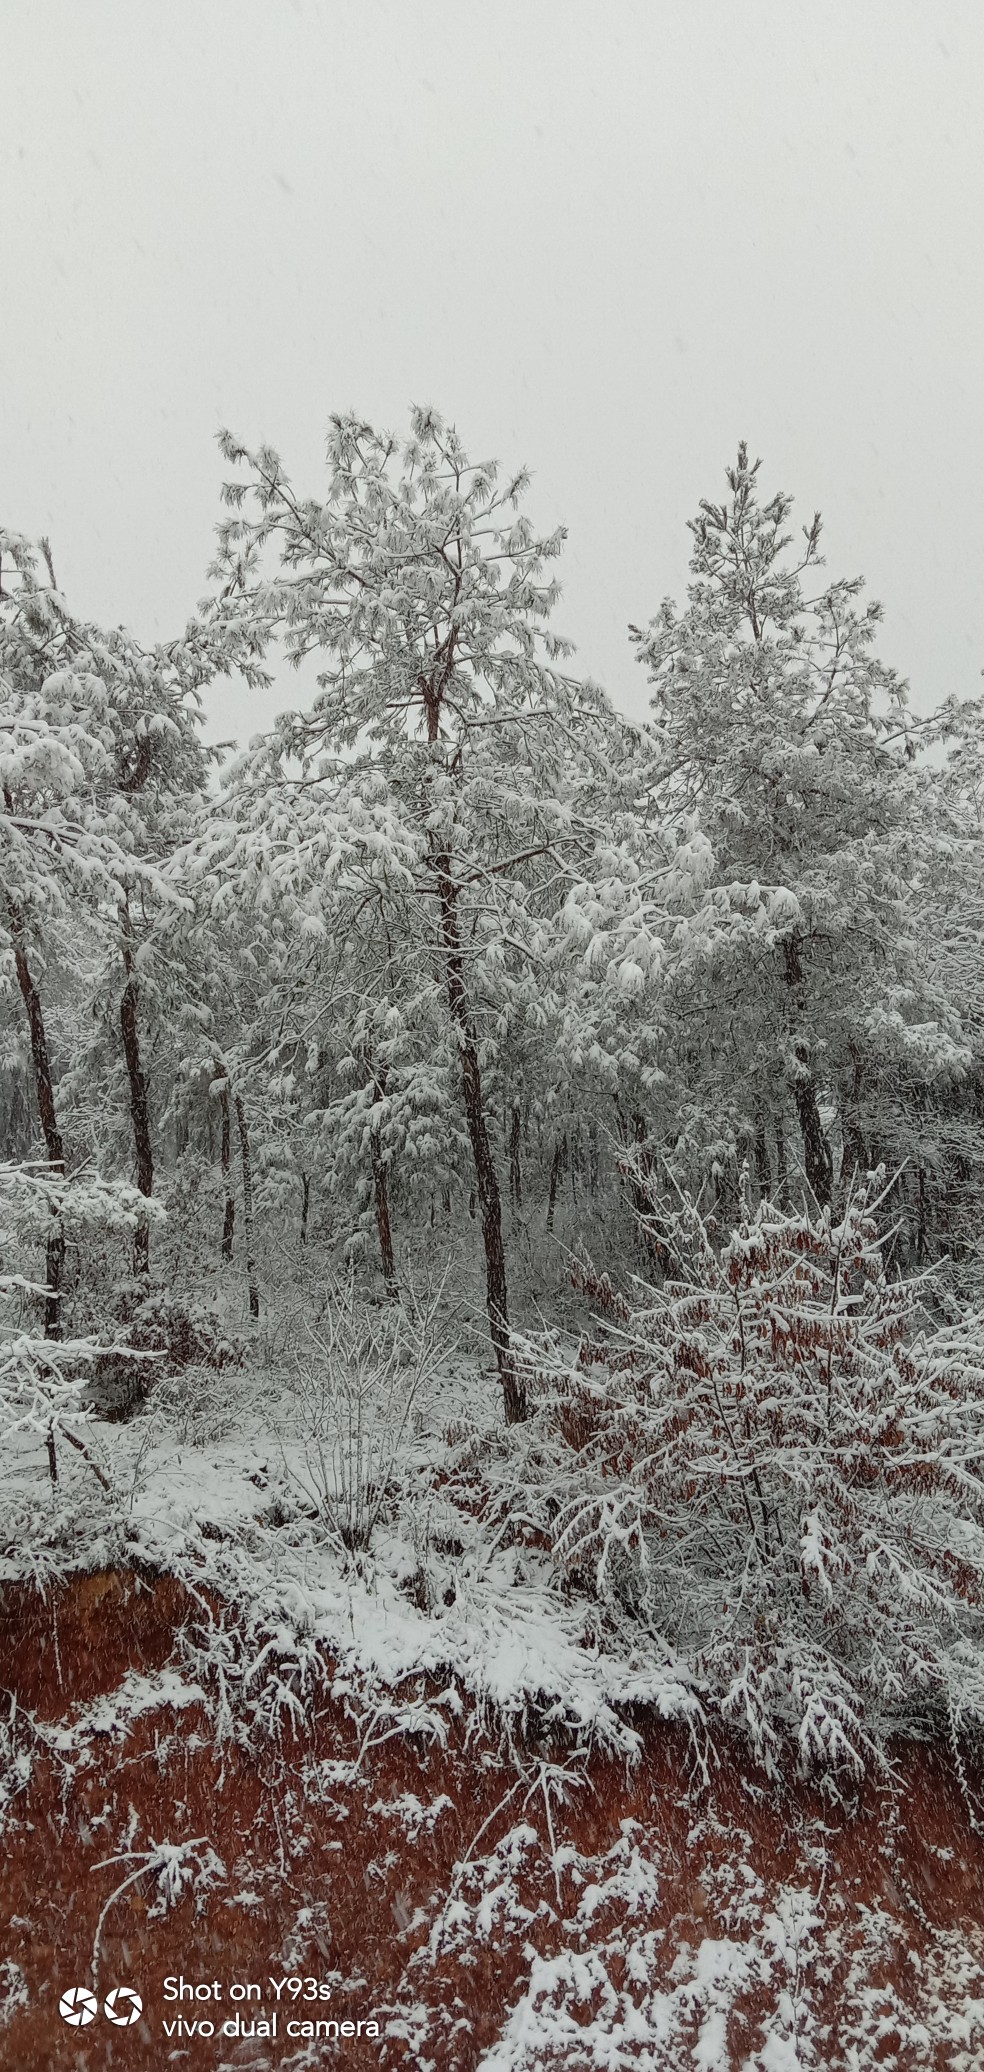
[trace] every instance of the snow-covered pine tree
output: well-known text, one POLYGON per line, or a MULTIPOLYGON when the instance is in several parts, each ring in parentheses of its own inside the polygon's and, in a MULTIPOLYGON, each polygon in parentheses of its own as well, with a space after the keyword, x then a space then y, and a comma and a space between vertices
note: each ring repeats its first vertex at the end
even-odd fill
MULTIPOLYGON (((984 1195, 984 966, 981 955, 981 914, 984 903, 984 701, 948 701, 921 726, 921 739, 936 752, 920 771, 925 795, 920 865, 911 900, 929 979, 956 1007, 971 1060, 966 1073, 914 1088, 910 1096, 918 1104, 919 1128, 906 1179, 909 1251, 920 1266, 934 1250, 949 1257, 948 1280, 963 1300, 978 1308, 984 1292, 981 1202, 984 1195)), ((898 1096, 891 1082, 879 1090, 887 1104, 898 1096)))
MULTIPOLYGON (((6 927, 29 1024, 38 1102, 49 1160, 55 1170, 64 1170, 63 1132, 56 1113, 54 1078, 38 973, 47 931, 57 919, 66 941, 77 940, 81 922, 100 967, 96 993, 117 1025, 116 1042, 122 1048, 137 1186, 146 1199, 153 1194, 153 1139, 147 1076, 141 1052, 140 996, 152 983, 154 915, 173 894, 160 868, 202 792, 209 760, 198 739, 198 686, 215 668, 201 629, 190 625, 183 640, 147 651, 122 627, 106 631, 74 617, 57 585, 47 541, 38 548, 18 534, 0 532, 0 670, 3 682, 6 927)), ((58 1219, 48 1246, 53 1328, 62 1257, 58 1219)), ((149 1216, 134 1233, 134 1265, 140 1276, 149 1270, 149 1216)))
MULTIPOLYGON (((51 679, 47 653, 57 650, 60 622, 53 586, 45 592, 36 580, 36 553, 19 535, 0 534, 0 776, 3 810, 0 820, 2 902, 0 928, 6 990, 18 989, 28 1024, 33 1078, 42 1135, 52 1180, 65 1179, 65 1141, 56 1101, 55 1071, 42 988, 46 962, 58 936, 64 944, 73 905, 91 912, 96 899, 109 891, 108 850, 90 810, 90 798, 105 765, 105 751, 95 732, 51 679)), ((45 1333, 51 1340, 62 1336, 61 1298, 66 1243, 56 1193, 52 1190, 46 1252, 45 1333)))
POLYGON ((610 775, 612 718, 599 692, 572 682, 558 667, 568 650, 547 625, 558 591, 547 572, 563 537, 538 538, 520 510, 525 473, 499 487, 495 466, 471 464, 455 432, 433 412, 418 410, 403 444, 352 417, 333 417, 328 437, 328 485, 324 498, 299 499, 271 448, 252 455, 226 436, 222 450, 251 477, 226 489, 231 513, 221 530, 212 626, 253 673, 276 634, 296 664, 313 654, 319 659, 318 694, 309 713, 291 713, 238 765, 208 851, 227 885, 233 871, 239 897, 289 903, 301 930, 339 934, 348 927, 380 957, 385 936, 416 988, 423 970, 438 990, 459 1081, 482 1225, 488 1318, 508 1419, 524 1416, 524 1393, 512 1359, 500 1185, 486 1084, 508 989, 510 952, 527 959, 537 908, 557 909, 557 883, 595 854, 586 794, 610 775))
POLYGON ((912 1141, 875 1142, 873 1112, 888 1078, 928 1084, 965 1068, 968 1055, 954 1008, 929 972, 913 899, 925 826, 924 794, 915 775, 905 684, 873 654, 881 607, 860 605, 861 580, 823 580, 818 514, 793 546, 788 495, 760 499, 758 470, 742 444, 722 504, 703 500, 693 523, 692 579, 682 614, 667 600, 647 629, 632 634, 653 686, 651 793, 665 816, 676 806, 695 810, 714 858, 706 905, 675 960, 676 1116, 667 1102, 667 1124, 675 1136, 689 1112, 712 1151, 755 1169, 762 1194, 782 1193, 788 1107, 796 1112, 806 1181, 821 1207, 831 1201, 838 1175, 836 1125, 840 1175, 905 1158, 912 1141))

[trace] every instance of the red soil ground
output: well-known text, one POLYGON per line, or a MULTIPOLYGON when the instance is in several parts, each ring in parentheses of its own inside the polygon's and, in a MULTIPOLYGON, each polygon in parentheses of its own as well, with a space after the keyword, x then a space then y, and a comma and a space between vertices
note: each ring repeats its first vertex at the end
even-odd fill
MULTIPOLYGON (((809 1891, 823 1920, 802 1960, 809 1977, 812 2065, 974 2066, 979 2059, 973 2004, 984 2010, 984 1845, 949 1753, 916 1744, 895 1751, 898 1780, 866 1785, 856 1805, 833 1807, 805 1785, 766 1788, 733 1742, 713 1749, 710 1784, 700 1782, 688 1732, 639 1716, 645 1756, 634 1766, 595 1760, 565 1806, 535 1786, 537 1760, 564 1760, 561 1745, 528 1750, 530 1789, 494 1740, 457 1733, 444 1747, 399 1734, 368 1750, 354 1782, 320 1769, 318 1790, 302 1793, 300 1770, 355 1758, 363 1731, 338 1698, 321 1703, 300 1737, 249 1749, 217 1742, 204 1705, 146 1709, 131 1723, 58 1749, 49 1730, 119 1684, 128 1670, 159 1671, 172 1656, 177 1629, 196 1612, 177 1582, 103 1573, 78 1578, 44 1598, 23 1586, 0 1592, 0 1685, 17 1699, 8 1730, 14 1749, 33 1757, 9 1806, 0 1879, 0 2065, 4 2072, 102 2072, 102 2068, 352 2065, 477 2067, 527 1986, 534 1957, 605 1948, 613 1993, 635 1996, 632 1950, 645 1947, 670 1990, 677 1953, 756 1935, 782 1887, 809 1891), (130 1983, 143 1995, 144 2015, 135 2027, 69 2029, 58 2016, 59 1993, 90 1982, 99 1913, 136 1861, 99 1868, 123 1850, 207 1836, 226 1873, 207 1893, 189 1891, 165 1912, 154 1876, 138 1877, 109 1908, 102 1931, 99 1990, 130 1983), (280 2004, 278 2040, 165 2036, 163 2020, 231 2017, 230 1984, 293 1974, 331 1983, 331 2005, 280 2004), (630 1836, 655 1874, 635 1909, 625 1877, 578 1923, 578 1895, 630 1836), (284 2037, 287 2016, 378 2021, 381 2033, 306 2046, 284 2037), (167 2002, 164 1978, 222 1984, 222 2002, 167 2002), (429 1820, 386 1810, 409 1793, 426 1809, 444 1793, 452 1803, 429 1820), (927 2024, 926 1980, 959 1975, 958 1986, 934 1985, 938 2038, 927 2024), (568 1843, 577 1852, 582 1876, 550 1860, 568 1843), (496 1846, 521 1824, 533 1833, 496 1855, 496 1846), (431 1941, 435 1923, 452 1901, 445 1937, 431 1941), (972 2014, 945 2003, 960 1989, 972 2014)), ((727 2063, 740 2068, 759 2048, 783 1981, 763 1967, 727 2003, 727 2063)), ((529 2057, 529 2066, 589 2063, 593 2021, 605 2021, 606 1994, 590 1981, 566 1997, 585 2049, 529 2057)), ((696 1999, 664 2061, 626 2043, 623 2063, 693 2066, 702 2013, 696 1999)), ((277 2004, 266 1987, 262 2017, 277 2004)))

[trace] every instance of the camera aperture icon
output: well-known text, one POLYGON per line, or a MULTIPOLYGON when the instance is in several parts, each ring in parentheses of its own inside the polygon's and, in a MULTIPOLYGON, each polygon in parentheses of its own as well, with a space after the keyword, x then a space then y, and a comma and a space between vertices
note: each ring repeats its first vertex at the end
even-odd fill
POLYGON ((62 2018, 68 2025, 75 2027, 84 2027, 92 2022, 98 2011, 98 2003, 94 1994, 86 1987, 75 1987, 67 1990, 60 1996, 59 2011, 62 2018))
MULTIPOLYGON (((63 1992, 59 2001, 59 2011, 62 2018, 69 2026, 82 2028, 89 2025, 99 2012, 99 2003, 95 1994, 87 1987, 75 1986, 63 1992)), ((128 1986, 121 1986, 111 1989, 103 2003, 103 2013, 114 2026, 131 2026, 140 2019, 143 2009, 142 1998, 136 1990, 128 1986)))
POLYGON ((104 2013, 109 2021, 118 2026, 130 2026, 140 2019, 143 2007, 141 1996, 133 1988, 123 1986, 114 1988, 104 2000, 104 2013))

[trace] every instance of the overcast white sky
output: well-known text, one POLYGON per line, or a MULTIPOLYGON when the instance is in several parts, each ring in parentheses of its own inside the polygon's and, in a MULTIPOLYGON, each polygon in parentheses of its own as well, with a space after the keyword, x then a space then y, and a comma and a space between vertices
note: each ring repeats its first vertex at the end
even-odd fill
MULTIPOLYGON (((60 583, 79 612, 159 638, 178 632, 204 589, 222 472, 216 427, 277 445, 303 491, 317 489, 327 415, 351 406, 382 425, 402 427, 410 401, 431 402, 454 421, 471 453, 533 468, 532 518, 570 528, 557 626, 577 639, 580 669, 600 679, 624 710, 644 710, 644 683, 624 631, 685 585, 689 518, 701 495, 717 495, 740 436, 764 457, 763 485, 792 490, 801 519, 823 509, 831 573, 864 573, 887 609, 880 653, 910 677, 916 708, 981 691, 984 360, 984 6, 964 0, 475 0, 0 0, 0 521, 51 538, 60 583)), ((267 718, 261 701, 220 685, 208 731, 246 736, 267 718)))

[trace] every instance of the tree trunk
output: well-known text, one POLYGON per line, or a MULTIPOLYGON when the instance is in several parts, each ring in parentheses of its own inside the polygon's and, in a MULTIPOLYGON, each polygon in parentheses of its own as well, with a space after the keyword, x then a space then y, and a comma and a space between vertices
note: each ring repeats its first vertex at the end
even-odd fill
MULTIPOLYGON (((378 1127, 372 1127, 370 1133, 370 1153, 375 1213, 382 1268, 388 1294, 396 1291, 396 1275, 389 1208, 387 1164, 383 1157, 378 1127)), ((367 1051, 365 1059, 365 1068, 369 1077, 370 1090, 380 1099, 385 1098, 387 1074, 384 1066, 377 1072, 367 1051)))
POLYGON ((801 1061, 803 1076, 795 1079, 793 1088, 803 1141, 806 1177, 821 1210, 829 1205, 833 1190, 833 1163, 831 1151, 821 1122, 813 1077, 804 1057, 801 1061))
POLYGON ((510 1197, 513 1208, 518 1211, 522 1208, 521 1127, 521 1116, 519 1103, 515 1102, 511 1108, 509 1138, 509 1165, 510 1197))
POLYGON ((600 1176, 600 1158, 599 1135, 597 1120, 593 1117, 589 1124, 589 1158, 588 1162, 589 1190, 592 1200, 596 1199, 599 1190, 600 1176))
POLYGON ((723 1160, 715 1160, 712 1170, 714 1181, 714 1203, 713 1212, 723 1238, 737 1227, 740 1215, 741 1198, 739 1181, 740 1171, 740 1149, 734 1153, 728 1153, 723 1160))
POLYGON ((788 1169, 785 1133, 782 1115, 776 1117, 775 1130, 777 1181, 777 1190, 779 1205, 784 1208, 788 1207, 789 1192, 788 1187, 788 1169))
POLYGON ((645 1117, 638 1110, 628 1117, 617 1095, 614 1102, 620 1140, 625 1154, 616 1160, 616 1170, 626 1184, 634 1218, 641 1256, 650 1275, 658 1275, 662 1269, 661 1244, 646 1183, 650 1164, 647 1152, 648 1129, 645 1117))
MULTIPOLYGON (((23 917, 13 901, 8 899, 7 904, 18 981, 28 1018, 35 1086, 48 1163, 55 1174, 63 1177, 65 1169, 64 1147, 57 1119, 48 1045, 41 1000, 29 966, 23 917)), ((60 1296, 65 1261, 65 1239, 60 1217, 53 1209, 53 1225, 46 1247, 46 1298, 44 1320, 45 1337, 57 1341, 62 1335, 60 1296)), ((8 810, 13 809, 8 795, 8 810)))
POLYGON ((868 1172, 870 1163, 857 1121, 848 1111, 843 1111, 841 1120, 843 1144, 840 1171, 840 1184, 842 1188, 856 1175, 864 1176, 868 1172))
POLYGON ((244 1105, 241 1095, 235 1094, 234 1101, 239 1137, 243 1187, 243 1202, 246 1257, 246 1269, 250 1317, 255 1319, 259 1318, 259 1301, 254 1250, 252 1167, 249 1137, 244 1105))
POLYGON ((853 1043, 850 1047, 854 1066, 851 1085, 845 1092, 841 1105, 842 1153, 840 1171, 840 1185, 843 1190, 855 1175, 864 1176, 869 1170, 871 1162, 863 1138, 860 1123, 860 1099, 863 1077, 861 1059, 853 1043))
POLYGON ((771 1193, 771 1176, 764 1118, 760 1111, 756 1116, 753 1149, 756 1178, 759 1191, 760 1200, 767 1200, 771 1193))
POLYGON ((396 1285, 396 1276, 388 1197, 387 1169, 381 1155, 377 1136, 374 1132, 371 1141, 371 1160, 376 1221, 383 1274, 388 1293, 394 1293, 396 1285))
MULTIPOLYGON (((148 1201, 153 1195, 153 1154, 146 1080, 141 1063, 137 1014, 138 1000, 129 935, 129 902, 124 902, 124 933, 122 951, 126 982, 120 1005, 120 1024, 129 1084, 130 1107, 136 1162, 137 1187, 148 1201)), ((149 1273, 150 1217, 141 1220, 134 1235, 133 1261, 135 1277, 147 1279, 149 1273)))
MULTIPOLYGON (((821 1122, 814 1078, 810 1062, 810 1047, 804 1037, 794 1038, 793 1049, 798 1065, 792 1088, 802 1134, 806 1176, 820 1209, 829 1206, 833 1192, 833 1157, 821 1122)), ((800 956, 798 939, 791 935, 783 944, 786 981, 801 1005, 805 987, 805 977, 800 956)))
POLYGON ((548 1233, 553 1233, 554 1226, 557 1196, 560 1182, 564 1170, 567 1148, 566 1137, 560 1137, 555 1144, 551 1165, 549 1186, 546 1228, 548 1233))
MULTIPOLYGON (((221 1169, 225 1193, 223 1226, 221 1244, 221 1257, 224 1263, 233 1259, 233 1245, 235 1218, 235 1203, 231 1178, 231 1125, 228 1080, 221 1091, 221 1169)), ((217 1075, 220 1068, 216 1066, 217 1075)))
POLYGON ((468 1007, 457 911, 457 890, 451 878, 450 857, 444 852, 433 859, 439 901, 450 1013, 459 1048, 466 1121, 474 1163, 485 1254, 487 1307, 491 1337, 504 1398, 506 1421, 510 1424, 523 1421, 527 1413, 526 1392, 515 1370, 509 1331, 506 1256, 503 1242, 500 1192, 485 1113, 477 1042, 468 1007))

